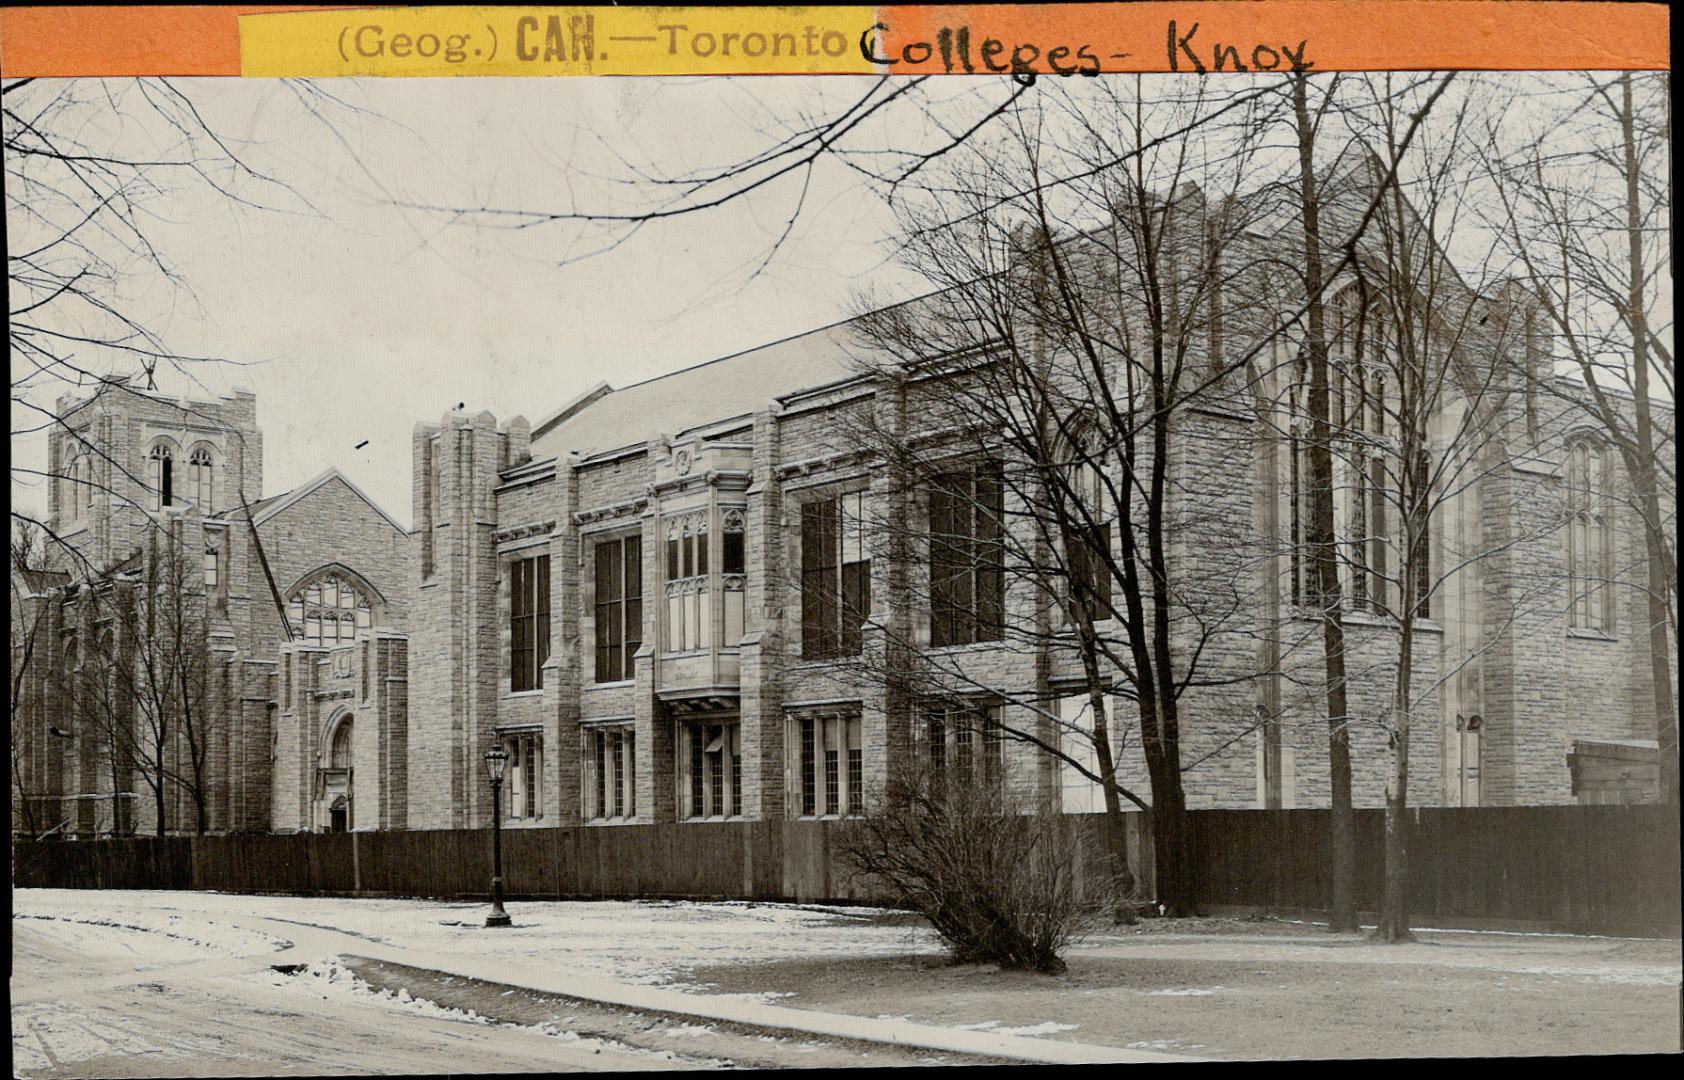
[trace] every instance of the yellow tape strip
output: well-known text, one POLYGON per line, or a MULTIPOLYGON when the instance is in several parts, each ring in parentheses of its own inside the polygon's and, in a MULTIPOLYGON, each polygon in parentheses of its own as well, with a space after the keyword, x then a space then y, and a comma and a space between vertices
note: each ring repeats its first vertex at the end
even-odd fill
POLYGON ((241 75, 248 77, 625 75, 874 73, 859 47, 860 37, 876 19, 872 5, 816 8, 521 8, 475 7, 398 8, 261 14, 240 16, 241 75))

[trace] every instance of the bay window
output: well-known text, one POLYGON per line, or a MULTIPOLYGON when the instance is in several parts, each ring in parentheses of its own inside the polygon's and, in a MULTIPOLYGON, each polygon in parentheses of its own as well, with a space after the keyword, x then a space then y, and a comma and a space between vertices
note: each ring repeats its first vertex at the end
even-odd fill
POLYGON ((664 650, 673 653, 707 650, 714 645, 716 592, 722 621, 720 646, 736 647, 746 630, 746 544, 745 513, 741 507, 725 507, 719 511, 719 565, 717 586, 711 561, 711 511, 698 510, 671 516, 665 520, 665 635, 664 650))
POLYGON ((667 519, 666 547, 667 652, 686 652, 708 648, 711 643, 711 595, 709 587, 709 532, 706 512, 697 512, 667 519))

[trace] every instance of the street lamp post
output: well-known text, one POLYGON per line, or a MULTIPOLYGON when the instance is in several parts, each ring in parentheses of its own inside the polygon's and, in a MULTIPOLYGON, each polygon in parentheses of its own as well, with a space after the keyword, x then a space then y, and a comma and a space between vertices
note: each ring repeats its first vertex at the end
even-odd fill
POLYGON ((511 917, 504 911, 500 820, 501 816, 500 790, 509 756, 506 751, 499 747, 486 752, 484 756, 488 774, 492 787, 492 809, 494 844, 494 870, 492 879, 493 907, 485 922, 485 927, 506 927, 512 924, 511 917))

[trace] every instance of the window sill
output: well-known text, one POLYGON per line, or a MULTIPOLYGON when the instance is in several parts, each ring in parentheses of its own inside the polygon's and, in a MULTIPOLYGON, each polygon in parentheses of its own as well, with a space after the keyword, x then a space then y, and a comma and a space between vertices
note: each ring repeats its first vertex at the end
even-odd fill
POLYGON ((502 822, 502 828, 534 828, 543 826, 543 819, 541 815, 534 817, 505 817, 502 822))
POLYGON ((1617 637, 1605 630, 1599 628, 1579 627, 1568 626, 1566 633, 1568 637, 1580 640, 1614 643, 1618 641, 1617 637))
POLYGON ((603 690, 634 687, 636 679, 625 679, 607 682, 594 682, 588 683, 584 686, 584 690, 603 690))
POLYGON ((942 653, 979 652, 1006 648, 1007 642, 1003 639, 976 641, 967 643, 943 645, 924 645, 921 651, 928 653, 942 653))
POLYGON ((504 699, 518 699, 540 697, 544 695, 545 691, 542 687, 537 689, 518 691, 505 691, 503 695, 504 699))
POLYGON ((863 814, 850 812, 845 814, 799 815, 794 820, 812 822, 856 820, 863 818, 863 814))
POLYGON ((689 817, 680 819, 680 824, 699 824, 708 823, 712 824, 747 821, 746 817, 739 815, 734 815, 727 817, 716 816, 700 817, 689 817))
POLYGON ((622 817, 620 818, 599 818, 586 820, 583 824, 587 827, 613 827, 640 824, 635 817, 622 817))

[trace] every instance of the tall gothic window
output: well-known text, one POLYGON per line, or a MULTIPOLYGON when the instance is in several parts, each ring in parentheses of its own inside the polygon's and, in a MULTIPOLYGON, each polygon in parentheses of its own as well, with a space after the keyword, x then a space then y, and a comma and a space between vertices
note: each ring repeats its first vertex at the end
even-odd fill
POLYGON ((358 629, 371 627, 371 609, 368 599, 348 581, 336 574, 328 574, 301 588, 289 598, 288 615, 294 630, 294 637, 309 644, 333 646, 352 642, 358 629))
MULTIPOLYGON (((1389 611, 1387 583, 1389 556, 1388 468, 1395 468, 1387 412, 1387 322, 1378 303, 1363 306, 1355 286, 1340 293, 1328 307, 1328 423, 1333 444, 1334 526, 1342 577, 1342 604, 1353 610, 1389 611)), ((1313 420, 1310 405, 1311 374, 1307 352, 1293 360, 1286 389, 1284 485, 1281 528, 1288 550, 1290 603, 1320 608, 1310 532, 1314 505, 1310 466, 1313 420)))
POLYGON ((1573 442, 1568 449, 1567 489, 1568 603, 1569 626, 1606 631, 1612 628, 1613 594, 1607 584, 1612 576, 1611 502, 1609 496, 1610 458, 1602 444, 1587 438, 1573 442))
POLYGON ((421 549, 421 572, 424 579, 432 577, 435 566, 435 529, 441 517, 442 494, 440 489, 442 480, 441 447, 441 438, 432 438, 426 443, 424 463, 425 486, 423 492, 423 503, 421 549))
POLYGON ((207 517, 214 512, 213 487, 213 456, 211 450, 205 446, 194 449, 189 459, 189 485, 194 503, 207 517))
POLYGON ((642 643, 642 556, 640 535, 632 535, 621 538, 598 541, 594 547, 595 573, 595 641, 596 649, 595 682, 604 683, 633 679, 634 675, 634 658, 642 643))
POLYGON ((1379 364, 1366 364, 1357 359, 1347 359, 1337 366, 1335 409, 1340 431, 1350 444, 1346 468, 1350 471, 1342 529, 1349 574, 1346 602, 1353 610, 1386 610, 1387 525, 1384 447, 1387 429, 1385 407, 1385 371, 1379 364))
POLYGON ((805 503, 802 508, 801 557, 802 653, 805 660, 855 655, 861 651, 861 627, 870 610, 870 560, 865 537, 864 492, 854 492, 835 498, 805 503))
POLYGON ((542 668, 550 654, 550 557, 546 554, 532 558, 518 559, 510 563, 510 690, 515 692, 543 689, 542 668))
POLYGON ((154 445, 149 454, 149 479, 151 494, 151 509, 160 510, 173 504, 174 498, 173 452, 167 443, 160 442, 154 445))
POLYGON ((930 547, 931 645, 937 647, 1003 639, 1003 547, 1001 528, 1003 500, 1002 483, 998 466, 985 465, 940 476, 930 488, 930 547))
POLYGON ((1105 555, 1111 550, 1113 502, 1105 475, 1106 453, 1100 433, 1094 425, 1083 423, 1066 445, 1062 465, 1069 532, 1067 539, 1066 562, 1070 604, 1085 603, 1092 620, 1108 618, 1110 614, 1112 575, 1105 555))

